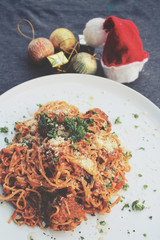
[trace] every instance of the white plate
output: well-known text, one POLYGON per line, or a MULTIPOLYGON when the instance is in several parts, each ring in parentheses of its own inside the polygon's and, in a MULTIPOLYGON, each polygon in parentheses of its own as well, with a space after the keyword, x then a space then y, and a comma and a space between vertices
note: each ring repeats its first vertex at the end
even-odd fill
POLYGON ((31 235, 34 240, 48 240, 52 239, 61 240, 79 240, 84 238, 86 240, 106 239, 113 240, 117 239, 121 240, 130 239, 138 240, 145 239, 160 240, 160 234, 159 226, 160 220, 160 205, 159 201, 160 197, 160 111, 154 104, 138 93, 123 85, 107 79, 89 75, 71 74, 59 74, 55 75, 47 76, 32 80, 15 87, 4 94, 0 96, 0 127, 7 126, 9 127, 10 132, 6 134, 0 134, 0 148, 5 147, 4 137, 8 137, 10 141, 13 136, 14 123, 17 121, 22 121, 33 116, 33 114, 38 108, 36 104, 42 104, 48 101, 63 100, 75 105, 83 112, 93 107, 99 107, 107 113, 113 126, 113 131, 116 132, 125 148, 131 150, 133 156, 130 161, 132 168, 131 172, 127 174, 128 183, 130 187, 127 191, 121 190, 120 195, 125 197, 122 202, 113 207, 110 214, 103 216, 88 216, 88 221, 83 223, 73 232, 55 232, 51 230, 43 230, 38 227, 34 228, 26 226, 19 227, 14 223, 8 224, 7 222, 14 210, 12 206, 8 203, 0 204, 0 239, 11 240, 9 239, 24 240, 29 240, 31 235), (125 203, 131 204, 134 200, 139 200, 140 204, 145 200, 144 204, 146 208, 141 212, 137 212, 127 209, 121 210, 125 203), (105 219, 106 225, 97 228, 98 219, 105 219), (119 116, 122 123, 115 125, 114 121, 119 116), (148 189, 143 189, 143 185, 148 185, 148 189), (139 118, 135 118, 133 114, 138 114, 139 118), (99 229, 103 229, 103 233, 99 233, 99 229), (142 173, 142 178, 137 175, 142 173), (152 219, 148 218, 152 215, 152 219), (146 238, 143 234, 147 234, 146 238))

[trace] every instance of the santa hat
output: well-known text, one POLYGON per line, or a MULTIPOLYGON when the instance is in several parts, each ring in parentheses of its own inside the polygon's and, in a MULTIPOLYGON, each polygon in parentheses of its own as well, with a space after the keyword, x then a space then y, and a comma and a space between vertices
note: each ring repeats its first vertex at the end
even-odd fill
POLYGON ((99 24, 100 30, 96 29, 95 32, 95 27, 96 19, 100 18, 92 19, 87 23, 83 33, 86 41, 87 45, 91 45, 93 47, 97 47, 96 39, 98 38, 98 42, 100 42, 99 46, 103 44, 104 40, 104 47, 101 62, 105 75, 110 79, 118 81, 122 83, 127 82, 131 82, 138 78, 139 74, 143 67, 144 63, 148 61, 149 55, 146 51, 143 50, 143 45, 140 37, 139 32, 136 26, 132 21, 128 20, 121 19, 114 16, 107 17, 105 20, 101 19, 101 25, 99 19, 99 24), (101 38, 100 32, 103 33, 101 38), (93 23, 94 27, 91 27, 93 23), (93 38, 94 41, 92 41, 92 36, 93 38), (94 34, 92 33, 94 29, 94 34))

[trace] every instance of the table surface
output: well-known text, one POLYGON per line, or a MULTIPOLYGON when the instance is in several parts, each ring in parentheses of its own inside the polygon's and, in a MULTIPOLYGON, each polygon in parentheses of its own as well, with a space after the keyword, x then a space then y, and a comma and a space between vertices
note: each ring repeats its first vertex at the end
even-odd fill
MULTIPOLYGON (((25 0, 0 0, 0 52, 1 56, 0 65, 0 94, 1 94, 15 86, 28 80, 51 74, 47 67, 33 65, 28 58, 27 50, 30 40, 24 37, 18 32, 17 25, 18 21, 23 18, 30 20, 34 27, 35 37, 42 37, 49 38, 51 32, 57 28, 62 27, 70 29, 74 34, 77 40, 79 34, 82 34, 86 23, 93 18, 100 17, 105 18, 112 15, 122 18, 132 20, 138 27, 143 44, 144 50, 150 53, 150 59, 145 65, 137 80, 126 85, 140 93, 152 101, 156 106, 160 107, 160 33, 159 29, 160 21, 160 0, 153 0, 155 1, 146 0, 138 1, 140 0, 93 0, 59 0, 25 0)), ((29 25, 24 22, 21 26, 25 34, 32 37, 32 31, 29 25)), ((104 77, 103 71, 99 62, 98 63, 98 69, 96 75, 104 77)), ((101 52, 101 49, 95 49, 95 52, 101 52)))

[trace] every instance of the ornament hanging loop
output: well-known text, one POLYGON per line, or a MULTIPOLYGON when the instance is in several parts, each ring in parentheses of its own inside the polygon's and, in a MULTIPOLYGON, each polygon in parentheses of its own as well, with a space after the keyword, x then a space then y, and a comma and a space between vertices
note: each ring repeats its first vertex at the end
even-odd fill
POLYGON ((18 30, 23 37, 24 35, 24 37, 29 39, 34 40, 34 35, 35 31, 34 33, 34 28, 32 24, 29 20, 25 19, 20 19, 18 22, 17 26, 18 30), (20 27, 20 23, 24 21, 28 23, 29 23, 30 27, 31 25, 32 33, 32 38, 26 35, 21 31, 20 27))

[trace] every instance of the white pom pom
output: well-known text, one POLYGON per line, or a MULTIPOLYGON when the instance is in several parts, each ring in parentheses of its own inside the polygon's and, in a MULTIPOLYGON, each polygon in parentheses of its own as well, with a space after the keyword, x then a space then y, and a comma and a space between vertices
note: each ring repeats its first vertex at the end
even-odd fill
POLYGON ((86 23, 86 24, 85 28, 83 32, 84 38, 86 42, 86 44, 90 46, 95 48, 104 45, 106 37, 106 33, 104 29, 103 28, 103 22, 106 20, 102 18, 95 18, 90 20, 86 23))

